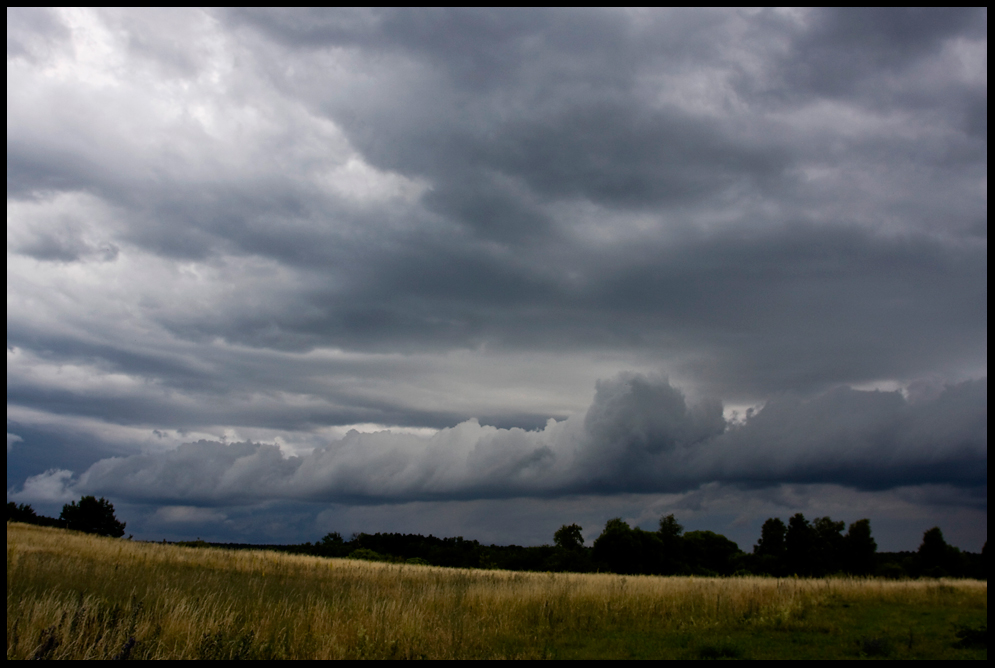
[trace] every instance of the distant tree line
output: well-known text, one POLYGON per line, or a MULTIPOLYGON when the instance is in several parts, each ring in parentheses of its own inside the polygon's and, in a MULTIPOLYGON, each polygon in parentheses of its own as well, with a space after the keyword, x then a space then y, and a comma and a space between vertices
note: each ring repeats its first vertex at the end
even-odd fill
MULTIPOLYGON (((749 554, 725 536, 709 531, 686 531, 672 514, 661 518, 655 532, 631 526, 620 518, 610 519, 591 547, 584 545, 583 528, 575 524, 561 526, 553 535, 553 546, 484 545, 475 540, 393 533, 355 534, 347 541, 338 533, 329 533, 318 542, 293 545, 213 544, 198 540, 182 545, 224 547, 230 549, 269 549, 309 555, 454 567, 551 572, 606 572, 630 575, 690 575, 713 576, 752 575, 822 577, 830 575, 874 576, 891 578, 958 577, 988 580, 987 542, 979 554, 964 552, 946 543, 938 526, 925 532, 918 552, 878 553, 868 518, 849 524, 824 517, 809 521, 799 512, 785 523, 779 518, 770 518, 762 525, 760 538, 749 554)), ((125 524, 116 520, 113 506, 104 498, 84 497, 79 502, 65 505, 58 519, 38 516, 30 506, 8 503, 8 521, 66 528, 115 537, 124 535, 125 524)))
POLYGON ((62 528, 111 537, 120 537, 124 535, 126 524, 117 520, 113 505, 103 497, 98 500, 92 496, 83 496, 80 501, 64 505, 58 519, 38 515, 30 505, 7 502, 7 521, 62 528))
POLYGON ((554 544, 533 547, 484 545, 474 540, 405 534, 355 534, 347 541, 338 533, 328 534, 319 542, 281 548, 290 551, 315 555, 455 567, 560 572, 607 572, 631 575, 696 575, 707 576, 754 575, 823 577, 830 575, 879 576, 892 578, 957 577, 987 579, 987 542, 981 554, 965 553, 946 543, 939 528, 927 530, 917 553, 879 553, 871 531, 870 520, 864 519, 849 525, 823 516, 810 522, 800 513, 785 522, 775 517, 764 522, 759 541, 748 554, 726 537, 710 531, 686 531, 672 514, 661 518, 656 532, 631 527, 620 518, 610 519, 591 547, 585 546, 580 525, 563 525, 554 533, 554 544))

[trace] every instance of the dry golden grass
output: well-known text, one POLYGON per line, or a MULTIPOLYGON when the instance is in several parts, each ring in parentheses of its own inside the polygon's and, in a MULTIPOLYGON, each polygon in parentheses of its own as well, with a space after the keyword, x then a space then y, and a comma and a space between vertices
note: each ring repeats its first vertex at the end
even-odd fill
POLYGON ((295 556, 269 552, 235 552, 123 541, 19 524, 7 524, 7 659, 96 659, 128 654, 130 658, 275 658, 300 659, 385 658, 535 658, 571 655, 571 647, 583 649, 592 638, 613 630, 702 637, 734 631, 759 635, 774 630, 840 634, 816 609, 868 605, 926 609, 957 600, 987 618, 987 584, 982 582, 895 582, 868 580, 779 580, 764 578, 707 579, 472 571, 295 556))

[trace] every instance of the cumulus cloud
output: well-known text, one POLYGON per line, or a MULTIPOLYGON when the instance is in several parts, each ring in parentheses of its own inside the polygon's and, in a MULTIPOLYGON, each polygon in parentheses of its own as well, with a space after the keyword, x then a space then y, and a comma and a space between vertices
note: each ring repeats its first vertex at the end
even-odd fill
POLYGON ((204 441, 186 444, 170 452, 101 460, 80 476, 78 489, 138 501, 176 504, 233 505, 277 499, 370 503, 565 495, 578 493, 679 492, 716 482, 765 487, 788 483, 827 483, 863 489, 890 489, 909 485, 938 484, 971 487, 987 484, 987 380, 974 381, 948 387, 935 399, 910 405, 900 392, 858 391, 844 387, 808 400, 786 398, 771 402, 739 424, 725 424, 719 403, 706 401, 693 405, 665 379, 625 374, 599 383, 595 399, 585 415, 578 414, 535 431, 489 427, 471 420, 431 435, 350 432, 342 439, 302 456, 285 456, 277 446, 251 443, 228 444, 204 441))

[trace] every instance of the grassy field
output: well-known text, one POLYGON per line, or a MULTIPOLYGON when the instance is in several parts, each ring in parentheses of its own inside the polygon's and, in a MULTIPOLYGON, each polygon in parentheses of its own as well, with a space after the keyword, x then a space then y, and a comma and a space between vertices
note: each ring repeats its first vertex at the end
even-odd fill
POLYGON ((761 578, 708 579, 472 571, 295 556, 266 552, 231 552, 116 540, 27 525, 7 524, 7 659, 338 658, 800 658, 987 659, 987 583, 974 581, 780 580, 761 578))

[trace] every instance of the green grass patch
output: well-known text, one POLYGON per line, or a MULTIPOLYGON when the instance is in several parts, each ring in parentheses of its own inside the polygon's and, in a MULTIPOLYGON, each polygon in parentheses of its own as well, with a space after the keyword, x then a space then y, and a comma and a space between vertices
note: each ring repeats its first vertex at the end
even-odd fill
POLYGON ((734 659, 768 660, 781 659, 908 659, 987 660, 987 601, 955 594, 941 594, 934 602, 926 601, 910 608, 908 602, 878 602, 814 604, 802 614, 791 615, 780 622, 755 624, 742 620, 678 631, 668 628, 614 628, 588 629, 570 638, 560 637, 552 639, 547 649, 550 656, 557 659, 616 658, 645 659, 692 659, 711 660, 734 659))

